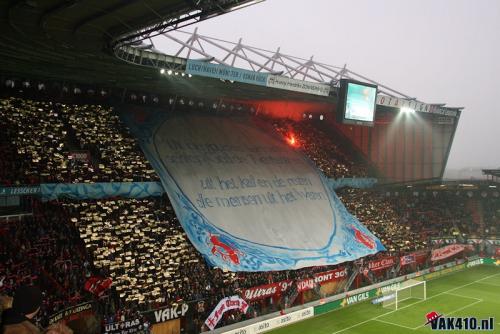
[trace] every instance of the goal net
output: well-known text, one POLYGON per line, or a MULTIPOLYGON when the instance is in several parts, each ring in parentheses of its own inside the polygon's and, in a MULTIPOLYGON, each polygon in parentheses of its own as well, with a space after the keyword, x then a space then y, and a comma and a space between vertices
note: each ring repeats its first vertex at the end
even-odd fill
POLYGON ((402 302, 406 300, 413 299, 417 299, 426 300, 426 281, 419 281, 411 279, 407 281, 402 282, 399 288, 394 291, 388 291, 384 293, 384 300, 381 305, 385 308, 396 310, 400 307, 402 302))

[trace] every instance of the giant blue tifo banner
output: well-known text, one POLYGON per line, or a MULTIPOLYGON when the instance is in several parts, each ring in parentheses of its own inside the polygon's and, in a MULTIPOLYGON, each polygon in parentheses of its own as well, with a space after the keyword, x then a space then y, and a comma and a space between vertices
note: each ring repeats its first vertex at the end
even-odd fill
POLYGON ((113 197, 142 198, 154 196, 161 196, 165 192, 162 185, 157 182, 113 182, 109 183, 76 183, 42 184, 40 185, 42 198, 43 201, 53 200, 61 197, 80 200, 83 199, 97 199, 113 197))
POLYGON ((301 151, 289 146, 273 130, 265 130, 248 119, 237 120, 226 117, 208 116, 174 116, 166 117, 141 112, 124 116, 126 122, 139 139, 144 152, 159 175, 179 220, 193 245, 202 253, 211 265, 232 271, 264 271, 294 269, 311 266, 330 265, 356 259, 385 249, 378 239, 354 217, 350 215, 329 184, 327 180, 301 151))

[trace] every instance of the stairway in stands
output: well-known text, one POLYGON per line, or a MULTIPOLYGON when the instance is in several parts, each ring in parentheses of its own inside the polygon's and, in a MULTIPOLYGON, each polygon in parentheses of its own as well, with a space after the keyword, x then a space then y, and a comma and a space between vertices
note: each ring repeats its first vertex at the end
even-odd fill
MULTIPOLYGON (((479 226, 480 231, 484 231, 485 226, 484 225, 484 212, 483 207, 481 201, 478 200, 474 198, 471 198, 467 200, 466 206, 467 210, 471 213, 472 221, 474 225, 475 226, 479 226)), ((479 229, 474 229, 474 230, 478 230, 479 229)))

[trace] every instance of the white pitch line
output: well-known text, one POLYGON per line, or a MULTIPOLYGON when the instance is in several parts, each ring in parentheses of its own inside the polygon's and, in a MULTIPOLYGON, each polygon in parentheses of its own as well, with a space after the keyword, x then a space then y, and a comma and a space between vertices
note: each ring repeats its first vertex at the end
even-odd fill
POLYGON ((482 301, 483 300, 478 298, 466 296, 458 294, 451 293, 447 293, 445 294, 450 295, 464 298, 478 300, 482 301))
POLYGON ((386 321, 379 319, 374 319, 374 321, 375 321, 388 324, 400 327, 407 329, 409 329, 414 330, 412 329, 414 328, 410 327, 404 325, 402 325, 395 323, 391 323, 393 322, 386 321))
POLYGON ((475 284, 486 279, 500 275, 500 273, 498 273, 483 278, 467 284, 457 287, 448 290, 435 295, 430 297, 425 300, 423 300, 410 304, 398 309, 399 310, 394 310, 383 314, 364 321, 351 326, 332 333, 330 334, 335 334, 343 332, 347 330, 361 325, 373 320, 375 320, 381 317, 395 312, 400 310, 428 300, 444 294, 448 292, 457 290, 464 287, 474 284, 475 284))
POLYGON ((450 312, 446 314, 451 314, 455 313, 464 309, 472 306, 479 303, 485 301, 481 299, 477 300, 477 301, 465 306, 458 309, 450 312))
POLYGON ((500 284, 495 284, 487 282, 480 282, 482 283, 478 283, 480 284, 493 286, 500 287, 500 284))
MULTIPOLYGON (((446 314, 445 316, 447 316, 472 306, 481 302, 484 302, 481 299, 477 301, 465 306, 453 311, 446 314)), ((416 330, 424 326, 425 326, 425 324, 414 328, 412 329, 416 330)))

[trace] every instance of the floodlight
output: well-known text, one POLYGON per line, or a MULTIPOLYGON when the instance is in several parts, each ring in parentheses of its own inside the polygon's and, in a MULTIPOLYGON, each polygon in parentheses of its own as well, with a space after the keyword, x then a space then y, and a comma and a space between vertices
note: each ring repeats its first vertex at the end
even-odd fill
POLYGON ((401 112, 406 113, 414 113, 415 111, 415 109, 408 107, 402 107, 400 110, 401 112))

